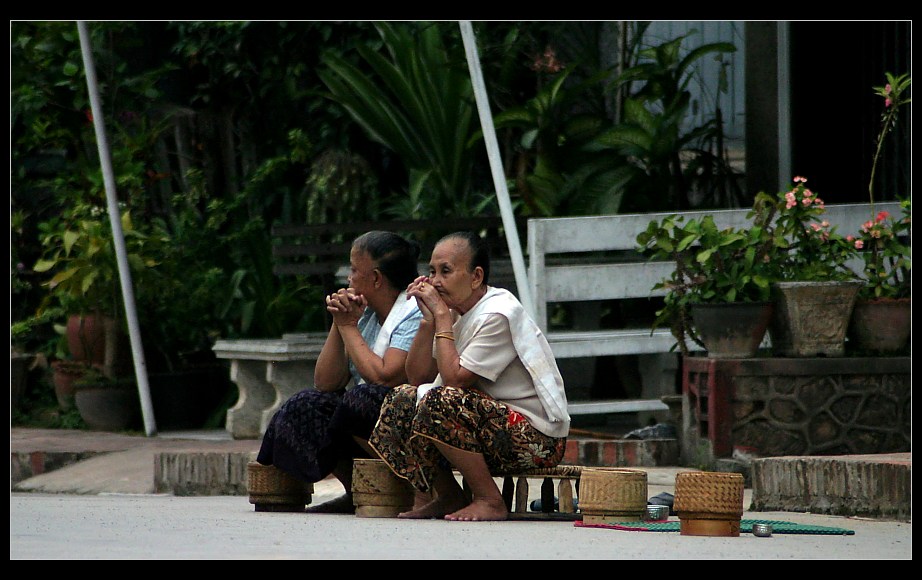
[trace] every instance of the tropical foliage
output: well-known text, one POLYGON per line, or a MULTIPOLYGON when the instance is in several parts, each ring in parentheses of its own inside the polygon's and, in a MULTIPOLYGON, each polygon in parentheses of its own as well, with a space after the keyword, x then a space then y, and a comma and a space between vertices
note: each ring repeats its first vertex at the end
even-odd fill
POLYGON ((474 210, 472 183, 475 161, 482 148, 474 149, 472 142, 479 126, 477 119, 470 79, 457 35, 448 33, 443 25, 432 23, 405 25, 374 23, 383 43, 385 55, 369 46, 356 47, 366 69, 353 64, 337 52, 327 52, 322 59, 326 68, 318 73, 334 100, 343 106, 371 137, 397 154, 410 174, 405 198, 391 206, 389 213, 402 218, 419 218, 440 215, 470 215, 474 210))
MULTIPOLYGON (((622 72, 614 82, 620 85, 639 86, 624 102, 622 121, 603 132, 591 143, 590 151, 610 151, 621 158, 626 168, 623 189, 630 192, 624 211, 653 211, 665 209, 689 210, 693 184, 700 188, 714 188, 720 191, 736 188, 735 196, 725 195, 707 202, 722 204, 716 207, 731 207, 741 202, 732 169, 725 159, 720 138, 723 130, 719 108, 715 112, 715 116, 700 126, 683 131, 683 124, 689 119, 692 103, 688 85, 692 81, 696 62, 704 57, 732 53, 737 49, 732 43, 722 42, 705 44, 683 54, 682 45, 691 33, 655 46, 638 49, 636 63, 622 72)), ((726 90, 726 79, 718 85, 720 90, 726 90)))
MULTIPOLYGON (((597 61, 586 73, 587 55, 598 54, 598 41, 579 43, 579 59, 570 60, 548 47, 531 65, 543 82, 535 96, 522 105, 509 107, 495 115, 496 127, 516 129, 519 135, 514 191, 522 197, 529 212, 539 215, 569 215, 687 209, 692 205, 712 207, 733 207, 745 202, 738 183, 741 176, 727 162, 723 140, 723 127, 720 109, 715 105, 714 116, 698 127, 686 128, 692 109, 703 104, 693 102, 688 86, 694 79, 695 65, 705 57, 719 58, 736 50, 732 43, 708 43, 683 53, 682 46, 692 33, 650 47, 641 44, 647 24, 637 23, 634 31, 623 31, 630 38, 621 65, 600 66, 597 61)), ((726 91, 725 70, 721 68, 722 79, 717 90, 726 91)), ((563 37, 583 39, 577 33, 563 37)))

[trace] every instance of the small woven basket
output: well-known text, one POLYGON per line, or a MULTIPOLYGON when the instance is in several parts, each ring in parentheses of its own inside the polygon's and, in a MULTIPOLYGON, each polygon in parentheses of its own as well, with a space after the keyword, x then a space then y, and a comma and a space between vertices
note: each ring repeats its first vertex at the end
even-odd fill
POLYGON ((588 467, 582 469, 579 490, 579 506, 584 523, 614 523, 628 521, 641 521, 647 505, 647 472, 640 470, 616 468, 588 467))
POLYGON ((355 459, 353 465, 352 495, 357 517, 381 518, 396 517, 399 513, 411 510, 414 503, 414 489, 409 482, 396 476, 382 459, 355 459))
POLYGON ((274 466, 263 465, 255 461, 250 461, 247 466, 247 487, 249 495, 249 502, 255 505, 255 511, 288 511, 299 512, 304 511, 305 506, 311 502, 311 496, 313 492, 313 485, 299 480, 274 466))
POLYGON ((680 532, 684 535, 713 536, 739 536, 740 523, 743 512, 744 478, 740 473, 708 472, 683 472, 677 474, 675 482, 674 509, 680 520, 680 532))

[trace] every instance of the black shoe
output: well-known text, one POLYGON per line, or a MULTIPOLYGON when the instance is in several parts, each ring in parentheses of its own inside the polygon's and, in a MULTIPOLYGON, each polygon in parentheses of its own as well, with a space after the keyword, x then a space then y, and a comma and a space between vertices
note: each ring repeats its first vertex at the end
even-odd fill
POLYGON ((356 509, 351 494, 344 494, 337 498, 315 506, 309 507, 304 510, 307 513, 345 514, 355 514, 356 509))
POLYGON ((663 492, 652 497, 647 501, 648 505, 662 505, 670 507, 670 515, 674 516, 677 515, 673 508, 674 500, 673 494, 667 492, 663 492))

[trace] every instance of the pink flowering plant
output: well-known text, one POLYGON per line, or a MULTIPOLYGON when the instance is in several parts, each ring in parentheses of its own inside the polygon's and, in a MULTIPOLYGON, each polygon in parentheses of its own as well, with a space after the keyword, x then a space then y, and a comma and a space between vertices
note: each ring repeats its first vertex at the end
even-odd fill
POLYGON ((872 210, 872 218, 863 224, 857 236, 848 236, 848 240, 860 253, 865 265, 863 273, 867 283, 859 294, 859 298, 867 300, 886 298, 905 298, 911 296, 911 199, 901 200, 901 216, 895 217, 884 211, 874 213, 874 182, 876 170, 886 137, 896 126, 899 108, 912 102, 908 94, 911 84, 911 77, 906 74, 897 76, 886 72, 887 83, 880 87, 874 87, 874 93, 884 99, 884 109, 881 115, 881 125, 872 162, 871 173, 868 186, 869 198, 872 210))
POLYGON ((858 236, 848 236, 847 240, 858 250, 865 263, 864 274, 867 283, 859 294, 860 299, 902 298, 911 297, 911 247, 909 243, 909 235, 911 231, 911 200, 902 200, 901 205, 902 215, 895 218, 886 211, 880 211, 873 219, 863 223, 858 236))
POLYGON ((772 231, 776 251, 772 256, 775 279, 779 281, 840 281, 855 280, 857 276, 846 263, 857 255, 855 244, 839 234, 834 226, 824 219, 825 203, 814 191, 807 187, 807 178, 794 176, 792 189, 773 196, 762 192, 757 195, 751 217, 772 231))

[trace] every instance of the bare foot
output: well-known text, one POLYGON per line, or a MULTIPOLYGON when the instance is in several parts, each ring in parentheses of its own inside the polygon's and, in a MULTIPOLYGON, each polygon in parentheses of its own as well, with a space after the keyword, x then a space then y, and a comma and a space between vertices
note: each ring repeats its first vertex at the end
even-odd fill
POLYGON ((415 506, 412 510, 398 514, 397 518, 408 519, 425 519, 440 518, 444 517, 448 514, 463 507, 467 504, 464 502, 459 503, 446 501, 437 498, 420 507, 415 506))
POLYGON ((444 519, 454 521, 502 521, 508 519, 508 511, 501 498, 497 500, 483 499, 476 499, 470 504, 464 508, 444 516, 444 519))

